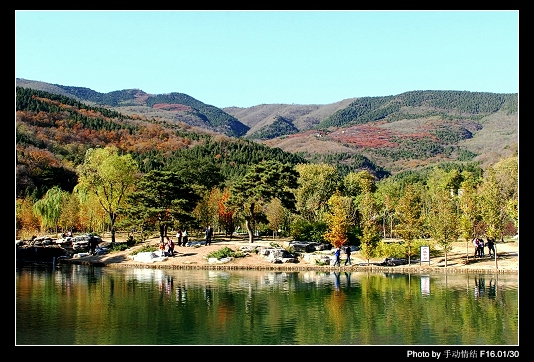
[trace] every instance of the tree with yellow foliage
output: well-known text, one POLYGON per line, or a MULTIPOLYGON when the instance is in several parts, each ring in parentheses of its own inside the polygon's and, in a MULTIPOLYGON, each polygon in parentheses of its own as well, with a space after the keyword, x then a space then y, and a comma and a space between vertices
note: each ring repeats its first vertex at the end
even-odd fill
POLYGON ((331 243, 336 248, 340 248, 344 245, 348 244, 348 234, 351 227, 354 223, 356 210, 352 197, 343 196, 338 192, 330 197, 327 203, 328 207, 328 212, 324 215, 328 226, 328 229, 324 235, 325 239, 331 243))

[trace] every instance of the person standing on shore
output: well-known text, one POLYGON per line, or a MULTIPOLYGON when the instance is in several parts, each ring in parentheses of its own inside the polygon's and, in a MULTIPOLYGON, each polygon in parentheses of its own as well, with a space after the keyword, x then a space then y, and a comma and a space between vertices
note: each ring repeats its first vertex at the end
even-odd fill
POLYGON ((188 238, 187 231, 185 230, 183 230, 182 235, 182 246, 186 246, 187 242, 188 242, 188 238))
POLYGON ((213 230, 211 226, 210 225, 206 228, 205 233, 206 246, 209 245, 211 245, 213 234, 213 230))
POLYGON ((488 251, 489 257, 495 257, 495 253, 494 240, 490 238, 487 238, 487 242, 486 244, 488 248, 488 251))
POLYGON ((89 238, 89 243, 88 241, 89 247, 89 251, 90 255, 95 255, 96 253, 96 248, 99 243, 97 239, 92 235, 90 235, 89 238))
POLYGON ((183 235, 181 229, 178 229, 176 236, 177 240, 177 244, 178 246, 182 246, 182 241, 183 235))
POLYGON ((351 260, 351 247, 352 246, 348 245, 345 250, 347 257, 345 261, 344 265, 347 265, 347 262, 350 265, 352 265, 351 260))
POLYGON ((478 237, 475 237, 473 240, 474 250, 475 248, 474 257, 477 258, 475 257, 480 256, 480 252, 479 241, 478 237))
POLYGON ((478 238, 479 253, 479 257, 484 257, 484 244, 485 244, 483 239, 481 237, 479 240, 478 238))

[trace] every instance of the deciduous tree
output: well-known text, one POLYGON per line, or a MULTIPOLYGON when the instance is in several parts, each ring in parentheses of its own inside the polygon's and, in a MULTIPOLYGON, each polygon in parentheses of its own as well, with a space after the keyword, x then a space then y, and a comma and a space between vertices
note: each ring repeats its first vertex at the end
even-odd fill
POLYGON ((328 199, 328 212, 324 215, 329 229, 325 232, 324 238, 328 241, 336 248, 341 247, 348 244, 348 234, 351 227, 355 222, 355 216, 356 210, 353 198, 346 196, 342 196, 338 191, 328 199))
POLYGON ((399 221, 399 223, 396 229, 396 233, 403 239, 407 246, 408 263, 411 264, 411 245, 413 241, 421 236, 422 232, 423 219, 422 208, 422 203, 420 191, 420 185, 416 186, 408 183, 405 188, 403 196, 399 199, 396 210, 396 215, 399 221))
POLYGON ((111 146, 104 148, 93 148, 88 150, 85 156, 84 162, 78 168, 79 178, 79 182, 76 187, 79 191, 84 192, 91 193, 97 196, 98 201, 109 217, 111 232, 111 242, 115 243, 115 224, 118 214, 118 210, 123 204, 127 193, 132 190, 138 171, 138 166, 129 154, 120 156, 117 148, 111 146))

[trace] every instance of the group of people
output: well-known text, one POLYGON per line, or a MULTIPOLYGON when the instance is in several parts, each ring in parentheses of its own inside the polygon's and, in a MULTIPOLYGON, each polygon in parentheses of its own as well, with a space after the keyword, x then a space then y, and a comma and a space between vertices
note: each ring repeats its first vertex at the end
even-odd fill
MULTIPOLYGON (((351 254, 352 250, 350 245, 346 247, 345 246, 344 251, 347 257, 345 261, 344 265, 348 265, 346 264, 352 265, 351 258, 351 254)), ((341 250, 339 247, 335 249, 334 256, 335 258, 333 266, 340 266, 341 260, 340 258, 341 254, 341 250)))
POLYGON ((186 246, 188 239, 187 231, 185 230, 178 229, 176 236, 178 246, 186 246))
POLYGON ((475 237, 473 240, 473 244, 475 248, 474 258, 475 257, 483 257, 485 256, 484 249, 486 245, 488 249, 488 256, 490 257, 494 257, 495 255, 495 243, 493 239, 489 238, 488 238, 486 244, 482 238, 475 237))
MULTIPOLYGON (((159 248, 162 256, 169 256, 174 257, 175 255, 175 244, 171 238, 167 236, 166 238, 167 240, 164 244, 164 242, 160 243, 159 248)), ((178 229, 176 236, 177 241, 176 245, 185 247, 188 242, 188 235, 186 230, 178 229)), ((205 236, 206 245, 211 245, 212 240, 213 236, 213 229, 210 225, 204 230, 205 236)))
MULTIPOLYGON (((169 256, 174 257, 175 255, 175 244, 171 238, 167 236, 166 238, 167 242, 161 242, 159 248, 162 255, 163 256, 169 256)), ((187 231, 186 230, 182 231, 180 228, 177 232, 176 236, 177 240, 176 245, 181 246, 186 246, 188 239, 187 231)))

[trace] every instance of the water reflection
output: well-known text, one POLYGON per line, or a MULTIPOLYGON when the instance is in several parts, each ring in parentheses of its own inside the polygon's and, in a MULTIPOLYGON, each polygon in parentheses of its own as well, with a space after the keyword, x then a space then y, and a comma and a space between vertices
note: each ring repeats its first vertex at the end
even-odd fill
POLYGON ((133 269, 99 268, 84 266, 63 266, 54 268, 18 268, 16 275, 16 344, 193 344, 372 344, 376 345, 409 344, 518 344, 518 275, 499 275, 439 274, 417 275, 393 273, 303 271, 299 272, 263 271, 133 269))
POLYGON ((488 288, 486 288, 486 280, 485 276, 477 275, 474 279, 474 293, 475 299, 478 299, 486 297, 490 299, 495 299, 497 295, 497 278, 492 276, 489 279, 488 288))

